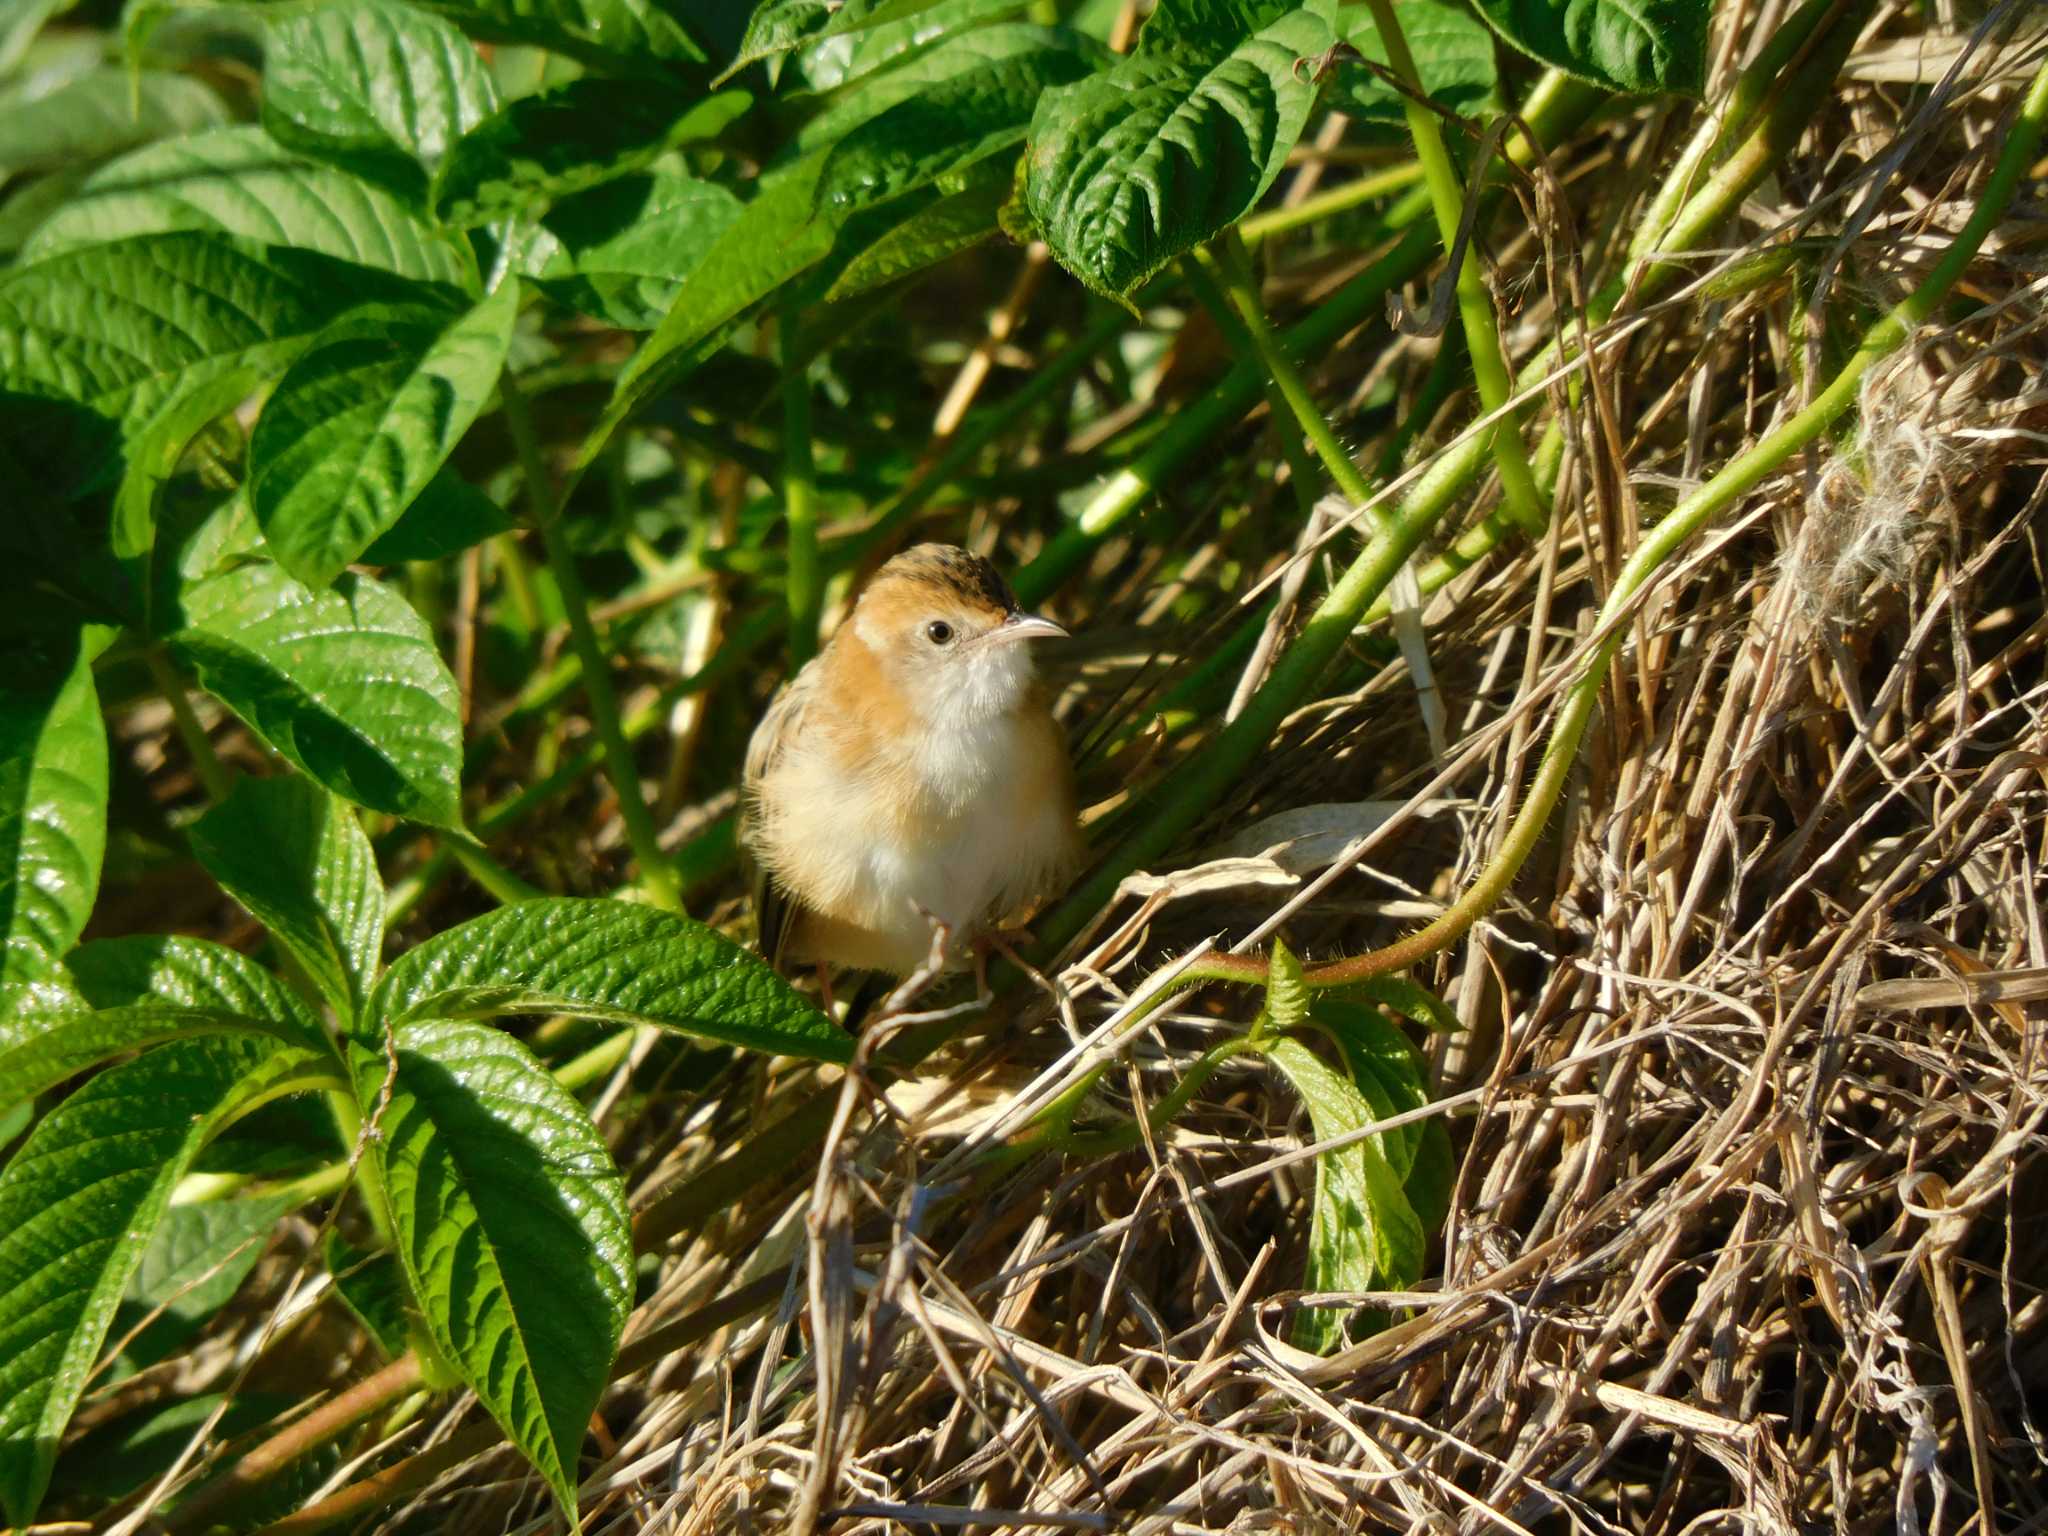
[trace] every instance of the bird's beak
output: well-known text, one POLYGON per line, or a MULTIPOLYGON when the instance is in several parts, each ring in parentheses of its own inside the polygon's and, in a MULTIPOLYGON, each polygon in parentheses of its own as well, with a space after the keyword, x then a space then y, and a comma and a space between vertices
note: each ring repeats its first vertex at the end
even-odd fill
POLYGON ((984 641, 989 644, 1001 644, 1043 638, 1067 637, 1068 631, 1053 621, 1043 617, 1019 612, 1011 614, 1002 625, 987 634, 984 641))

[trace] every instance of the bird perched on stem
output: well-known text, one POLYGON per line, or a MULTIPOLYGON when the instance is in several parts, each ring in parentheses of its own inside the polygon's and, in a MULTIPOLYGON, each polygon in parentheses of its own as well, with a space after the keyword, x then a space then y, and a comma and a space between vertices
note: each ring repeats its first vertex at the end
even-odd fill
POLYGON ((779 965, 795 961, 907 975, 957 958, 963 940, 981 941, 1058 890, 1080 861, 1072 773, 1063 737, 1035 674, 1031 641, 1066 634, 1055 622, 1020 611, 1008 586, 988 561, 958 547, 927 543, 902 552, 879 569, 822 652, 777 694, 751 739, 744 768, 740 838, 764 879, 757 893, 763 953, 779 965))

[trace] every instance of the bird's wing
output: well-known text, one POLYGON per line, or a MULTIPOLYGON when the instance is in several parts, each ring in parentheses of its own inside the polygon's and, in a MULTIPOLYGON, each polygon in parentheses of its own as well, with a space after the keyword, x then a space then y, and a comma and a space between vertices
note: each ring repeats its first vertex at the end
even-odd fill
POLYGON ((753 847, 752 835, 759 827, 758 797, 762 785, 785 753, 788 743, 801 728, 802 719, 820 675, 816 657, 777 692, 750 739, 744 762, 739 809, 738 840, 748 868, 757 920, 759 949, 777 971, 784 969, 784 954, 797 916, 791 902, 770 877, 753 847))

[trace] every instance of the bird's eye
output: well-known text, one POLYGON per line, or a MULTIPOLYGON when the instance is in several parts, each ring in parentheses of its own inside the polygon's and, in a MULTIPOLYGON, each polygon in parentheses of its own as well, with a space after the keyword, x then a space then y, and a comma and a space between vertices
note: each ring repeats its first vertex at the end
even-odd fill
POLYGON ((955 631, 950 624, 941 620, 936 620, 927 624, 924 631, 928 640, 935 645, 944 646, 953 640, 955 631))

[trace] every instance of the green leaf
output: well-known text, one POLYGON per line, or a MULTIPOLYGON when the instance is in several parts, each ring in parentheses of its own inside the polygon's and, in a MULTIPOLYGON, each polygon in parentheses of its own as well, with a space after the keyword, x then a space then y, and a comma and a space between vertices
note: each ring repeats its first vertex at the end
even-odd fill
MULTIPOLYGON (((1385 1119, 1425 1107, 1430 1101, 1427 1063, 1406 1036, 1377 1010, 1326 997, 1315 1001, 1313 1019, 1337 1044, 1353 1083, 1370 1107, 1374 1119, 1385 1119)), ((1422 1121, 1381 1133, 1374 1140, 1399 1179, 1407 1180, 1424 1130, 1422 1121)))
POLYGON ((0 1174, 0 1506, 16 1526, 30 1522, 45 1490, 57 1447, 114 1315, 175 1188, 201 1147, 233 1118, 267 1099, 315 1085, 321 1070, 311 1053, 247 1040, 219 1037, 175 1042, 99 1074, 44 1118, 0 1174))
MULTIPOLYGON (((1426 1236, 1397 1176, 1371 1137, 1319 1155, 1305 1288, 1312 1291, 1357 1291, 1410 1286, 1420 1277, 1426 1248, 1426 1236)), ((1317 1141, 1332 1140, 1372 1122, 1375 1114, 1357 1088, 1297 1040, 1276 1041, 1268 1053, 1307 1105, 1317 1141)), ((1344 1341, 1344 1317, 1330 1308, 1312 1308, 1298 1313, 1292 1340, 1300 1347, 1324 1353, 1344 1341)))
MULTIPOLYGON (((936 46, 1022 16, 1030 11, 1028 0, 936 0, 904 15, 877 16, 873 6, 857 18, 859 25, 827 27, 810 40, 792 62, 802 81, 811 91, 842 93, 844 87, 873 76, 878 85, 885 73, 925 57, 936 46)), ((848 4, 835 14, 842 19, 857 8, 848 4)))
MULTIPOLYGON (((1451 113, 1483 119, 1498 111, 1497 62, 1492 34, 1464 4, 1445 0, 1393 0, 1394 14, 1413 56, 1424 94, 1451 113)), ((1384 75, 1340 56, 1325 96, 1325 104, 1359 120, 1398 127, 1404 124, 1403 95, 1384 75)), ((1351 7, 1337 18, 1342 36, 1365 60, 1384 69, 1388 64, 1386 51, 1368 10, 1351 7)))
POLYGON ((750 64, 799 47, 901 21, 913 20, 944 4, 945 0, 836 0, 765 0, 753 10, 735 58, 726 70, 727 76, 750 64))
POLYGON ((1437 996, 1406 976, 1386 975, 1347 984, 1336 990, 1338 995, 1365 999, 1379 1004, 1396 1014, 1437 1033, 1458 1033, 1464 1028, 1455 1013, 1437 996))
POLYGON ((1283 1031, 1295 1029, 1308 1017, 1309 995, 1300 961, 1277 935, 1272 945, 1265 1008, 1274 1029, 1283 1031))
POLYGON ((1447 1218, 1458 1166, 1448 1130, 1442 1115, 1423 1122, 1415 1158, 1403 1189, 1426 1234, 1440 1232, 1447 1218))
POLYGON ((560 301, 624 329, 649 329, 661 323, 682 283, 739 216, 743 205, 726 188, 665 170, 619 180, 560 202, 543 222, 557 244, 539 270, 535 284, 560 301))
POLYGON ((999 211, 1014 187, 1014 168, 1007 157, 980 163, 963 176, 964 187, 911 214, 896 227, 857 252, 824 295, 829 302, 863 293, 935 264, 977 244, 996 232, 999 211))
POLYGON ((417 280, 474 290, 478 285, 473 258, 457 243, 432 227, 392 195, 340 169, 297 157, 252 124, 219 128, 138 150, 96 171, 28 240, 24 254, 35 260, 75 247, 176 230, 211 230, 251 240, 306 249, 417 280))
POLYGON ((1073 34, 1034 26, 991 27, 961 42, 985 48, 988 62, 939 80, 852 128, 829 149, 816 192, 818 203, 852 211, 888 201, 1021 142, 1039 98, 1046 88, 1079 80, 1093 73, 1098 57, 1093 45, 1073 34))
POLYGON ((263 125, 279 143, 308 156, 337 165, 412 200, 423 200, 431 176, 458 139, 497 109, 497 90, 475 48, 450 24, 395 0, 333 0, 301 8, 280 6, 268 29, 263 101, 263 125))
POLYGON ((465 550, 489 538, 511 530, 514 524, 495 502, 446 467, 437 473, 394 523, 361 554, 363 562, 380 565, 436 560, 465 550))
POLYGON ((695 100, 669 82, 587 78, 512 103, 464 137, 450 153, 433 190, 436 215, 445 223, 467 228, 505 218, 533 216, 558 200, 646 168, 678 147, 713 139, 753 104, 747 92, 728 91, 695 100))
POLYGON ((365 310, 344 317, 322 333, 289 370, 265 405, 250 441, 249 474, 254 512, 278 564, 311 587, 325 587, 390 527, 429 482, 497 389, 520 300, 517 282, 503 282, 473 309, 455 316, 429 309, 365 310))
POLYGON ((187 832, 194 854, 225 890, 255 916, 310 977, 342 1018, 351 1018, 379 969, 383 936, 384 893, 373 850, 352 809, 306 778, 288 776, 270 779, 242 778, 224 801, 208 810, 187 832))
POLYGON ((329 1230, 323 1256, 337 1293, 346 1308, 369 1332, 388 1359, 402 1355, 411 1343, 407 1316, 405 1280, 395 1255, 389 1251, 369 1252, 352 1246, 338 1231, 329 1230))
POLYGON ((130 445, 115 497, 108 541, 113 554, 127 559, 146 554, 154 543, 160 503, 165 489, 195 443, 221 418, 234 410, 260 386, 257 371, 245 368, 218 373, 181 397, 153 420, 130 445))
POLYGON ((67 168, 118 154, 135 146, 220 123, 227 116, 217 96, 202 83, 182 75, 150 70, 137 73, 111 66, 92 70, 44 95, 9 103, 0 113, 0 176, 67 168))
POLYGON ((833 248, 840 224, 836 217, 814 211, 815 191, 824 156, 818 154, 762 179, 761 188, 680 286, 671 308, 618 378, 611 401, 597 431, 587 440, 582 457, 587 461, 634 410, 681 379, 716 350, 729 330, 756 304, 824 259, 833 248))
POLYGON ((184 624, 170 641, 204 686, 236 712, 270 746, 335 793, 371 809, 445 827, 460 827, 461 726, 458 689, 423 622, 404 600, 374 580, 350 573, 329 590, 310 590, 268 562, 255 562, 200 580, 183 592, 184 624))
POLYGON ((131 1280, 118 1318, 122 1329, 135 1327, 160 1307, 164 1311, 125 1347, 124 1355, 140 1364, 159 1360, 187 1339, 231 1298, 263 1255, 270 1232, 294 1203, 289 1196, 256 1196, 169 1207, 131 1280))
POLYGON ((632 1296, 632 1247, 621 1178, 587 1112, 518 1041, 497 1030, 470 1023, 425 1019, 397 1031, 395 1077, 382 1048, 350 1048, 358 1105, 379 1132, 369 1145, 391 1212, 400 1260, 432 1340, 549 1484, 574 1523, 577 1454, 614 1359, 632 1296))
POLYGON ((118 476, 124 444, 138 440, 160 416, 222 376, 247 369, 270 376, 335 316, 354 305, 417 295, 416 285, 308 252, 258 247, 208 232, 177 232, 70 250, 0 275, 0 392, 14 397, 0 417, 0 451, 10 452, 50 495, 79 495, 118 476))
POLYGON ((0 0, 0 78, 8 75, 20 63, 46 22, 52 17, 70 9, 77 0, 0 0))
POLYGON ((108 787, 107 744, 87 649, 79 642, 70 665, 49 681, 25 675, 18 656, 0 693, 0 986, 50 978, 88 921, 96 895, 105 843, 108 787))
POLYGON ((1477 0, 1479 11, 1507 42, 1530 56, 1615 91, 1637 93, 1668 91, 1699 95, 1704 87, 1707 30, 1712 12, 1708 0, 1504 0, 1477 0))
POLYGON ((372 1025, 400 1026, 421 1018, 482 1018, 525 1013, 557 1014, 656 1027, 749 1048, 832 1062, 849 1060, 852 1041, 753 954, 700 923, 646 906, 604 900, 548 898, 509 905, 442 932, 397 959, 373 994, 365 1015, 372 1025))
POLYGON ((1090 287, 1116 298, 1132 291, 1170 261, 1228 227, 1252 207, 1278 174, 1307 120, 1317 89, 1302 61, 1325 54, 1335 40, 1330 25, 1317 13, 1240 0, 1161 0, 1131 55, 1103 74, 1045 93, 1032 122, 1024 188, 1027 209, 1057 258, 1090 287))
POLYGON ((584 61, 623 70, 646 72, 651 64, 702 64, 709 55, 697 36, 676 13, 692 8, 658 0, 417 0, 423 7, 446 17, 467 34, 485 40, 518 43, 561 52, 584 61))
POLYGON ((207 940, 175 935, 140 935, 93 941, 71 952, 65 971, 75 991, 42 990, 30 995, 15 994, 0 1021, 0 1107, 28 1098, 109 1057, 192 1035, 221 1034, 260 1036, 315 1052, 327 1049, 321 1026, 302 1000, 247 957, 207 940))

